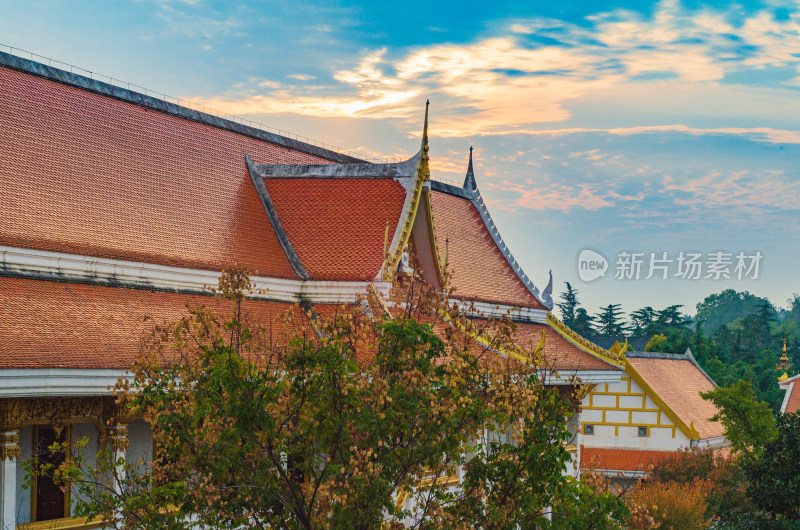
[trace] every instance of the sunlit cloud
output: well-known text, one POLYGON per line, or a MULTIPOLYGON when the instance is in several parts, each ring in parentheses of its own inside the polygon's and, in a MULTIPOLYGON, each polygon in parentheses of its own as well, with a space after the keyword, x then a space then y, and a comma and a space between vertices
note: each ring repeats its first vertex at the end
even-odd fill
MULTIPOLYGON (((574 117, 569 105, 604 90, 638 87, 630 92, 643 101, 648 97, 649 79, 684 87, 716 85, 729 73, 745 69, 800 67, 797 44, 800 34, 800 16, 795 14, 779 21, 768 11, 755 12, 734 24, 726 11, 709 8, 688 11, 675 0, 662 0, 650 18, 624 9, 588 16, 589 27, 540 18, 510 22, 496 34, 466 44, 441 43, 404 50, 377 49, 365 53, 355 65, 331 72, 331 86, 324 81, 320 88, 296 87, 253 94, 244 92, 209 98, 194 98, 195 102, 232 114, 263 115, 286 113, 322 117, 372 118, 397 121, 411 135, 417 135, 423 98, 431 97, 437 136, 454 138, 479 135, 552 134, 598 130, 567 126, 574 117), (540 44, 541 38, 549 39, 550 44, 540 44), (568 127, 552 127, 560 123, 568 127)), ((653 125, 642 115, 633 126, 605 130, 611 134, 637 134, 656 131, 675 131, 690 134, 717 134, 748 135, 758 140, 783 143, 800 143, 800 131, 763 127, 693 127, 681 123, 653 125)), ((303 73, 287 76, 300 82, 312 79, 303 73)), ((783 83, 784 90, 795 90, 796 82, 790 79, 783 83)))

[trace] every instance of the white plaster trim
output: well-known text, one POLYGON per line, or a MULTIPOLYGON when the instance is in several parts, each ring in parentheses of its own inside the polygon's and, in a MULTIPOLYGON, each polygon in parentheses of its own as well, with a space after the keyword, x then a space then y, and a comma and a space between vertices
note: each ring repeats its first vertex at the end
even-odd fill
POLYGON ((41 369, 15 369, 0 369, 0 398, 27 397, 99 396, 111 395, 111 390, 121 376, 125 374, 123 370, 101 369, 59 369, 55 368, 41 369))
POLYGON ((780 410, 781 413, 785 413, 788 406, 788 403, 792 393, 794 385, 794 380, 786 387, 780 386, 786 390, 786 391, 780 410))
POLYGON ((561 371, 557 375, 550 371, 544 371, 541 373, 545 385, 574 385, 578 383, 592 384, 620 382, 624 374, 622 370, 615 369, 609 370, 591 370, 561 371))
MULTIPOLYGON (((4 246, 0 246, 0 269, 13 272, 46 274, 74 280, 93 280, 99 282, 117 282, 150 288, 210 292, 210 287, 216 287, 221 272, 167 266, 145 263, 4 246)), ((288 302, 309 301, 313 303, 335 303, 352 302, 359 296, 367 293, 369 282, 340 281, 306 281, 252 276, 256 291, 252 298, 288 302)), ((384 282, 373 282, 381 296, 388 296, 391 284, 384 282)))
POLYGON ((715 437, 697 440, 695 444, 692 445, 692 447, 698 447, 702 449, 715 449, 729 446, 731 444, 724 435, 715 437))
POLYGON ((502 304, 495 304, 483 302, 476 302, 454 298, 450 298, 450 301, 458 304, 459 308, 466 312, 468 316, 472 317, 491 318, 500 318, 504 316, 508 316, 513 320, 517 322, 521 322, 541 324, 547 324, 547 310, 524 307, 520 307, 502 304))

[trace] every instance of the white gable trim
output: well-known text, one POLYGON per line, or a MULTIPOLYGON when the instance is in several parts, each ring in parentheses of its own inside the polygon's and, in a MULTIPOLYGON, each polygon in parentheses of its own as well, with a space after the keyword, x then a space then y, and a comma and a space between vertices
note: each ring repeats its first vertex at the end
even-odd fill
MULTIPOLYGON (((39 397, 100 396, 107 396, 112 394, 111 389, 126 372, 121 370, 105 369, 15 369, 0 369, 0 398, 39 397)), ((132 379, 131 375, 125 376, 132 379)))
POLYGON ((790 397, 792 393, 795 382, 793 380, 787 387, 783 387, 786 391, 780 410, 781 413, 785 413, 787 408, 790 397))
MULTIPOLYGON (((220 271, 210 271, 104 258, 4 246, 0 246, 0 272, 36 275, 44 275, 52 279, 61 279, 114 285, 119 284, 142 288, 188 291, 209 294, 211 287, 217 287, 220 271)), ((366 294, 371 282, 337 281, 306 281, 252 276, 256 291, 251 297, 259 299, 288 302, 308 301, 314 303, 341 303, 355 301, 358 296, 366 294)), ((378 292, 386 297, 392 284, 385 282, 373 282, 378 292)))

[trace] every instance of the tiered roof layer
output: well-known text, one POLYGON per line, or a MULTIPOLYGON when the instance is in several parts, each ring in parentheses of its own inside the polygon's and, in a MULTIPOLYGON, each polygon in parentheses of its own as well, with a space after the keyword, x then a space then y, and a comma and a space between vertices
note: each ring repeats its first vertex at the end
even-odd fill
POLYGON ((482 217, 471 200, 439 191, 432 191, 431 195, 433 220, 437 236, 438 249, 441 256, 447 256, 451 284, 455 289, 455 297, 476 301, 532 308, 546 309, 530 292, 514 271, 490 234, 482 217))
POLYGON ((0 67, 0 176, 5 194, 0 204, 0 244, 45 250, 193 268, 218 270, 238 265, 265 276, 297 278, 271 227, 247 172, 245 155, 260 163, 329 163, 326 159, 244 135, 18 71, 0 67))
POLYGON ((688 425, 693 425, 702 439, 714 438, 723 435, 724 431, 722 424, 710 420, 718 411, 712 402, 701 398, 700 393, 714 389, 714 383, 698 365, 689 352, 682 354, 666 354, 635 352, 628 352, 626 355, 628 362, 661 399, 688 425))
MULTIPOLYGON (((216 305, 216 299, 210 296, 201 296, 16 278, 0 278, 0 292, 3 302, 0 306, 0 328, 4 334, 0 345, 0 369, 15 368, 53 368, 128 369, 141 350, 142 340, 153 325, 166 324, 188 315, 186 304, 192 307, 216 305)), ((276 341, 285 328, 280 316, 293 308, 293 304, 266 301, 246 300, 242 307, 254 322, 265 326, 274 333, 276 341)))

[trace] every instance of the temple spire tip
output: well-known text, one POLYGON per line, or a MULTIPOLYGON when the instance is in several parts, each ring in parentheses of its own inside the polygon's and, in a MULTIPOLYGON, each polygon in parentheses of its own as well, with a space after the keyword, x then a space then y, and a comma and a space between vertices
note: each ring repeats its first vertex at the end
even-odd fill
POLYGON ((473 160, 473 148, 474 147, 470 146, 468 167, 463 187, 471 191, 477 189, 477 187, 474 175, 473 160))

